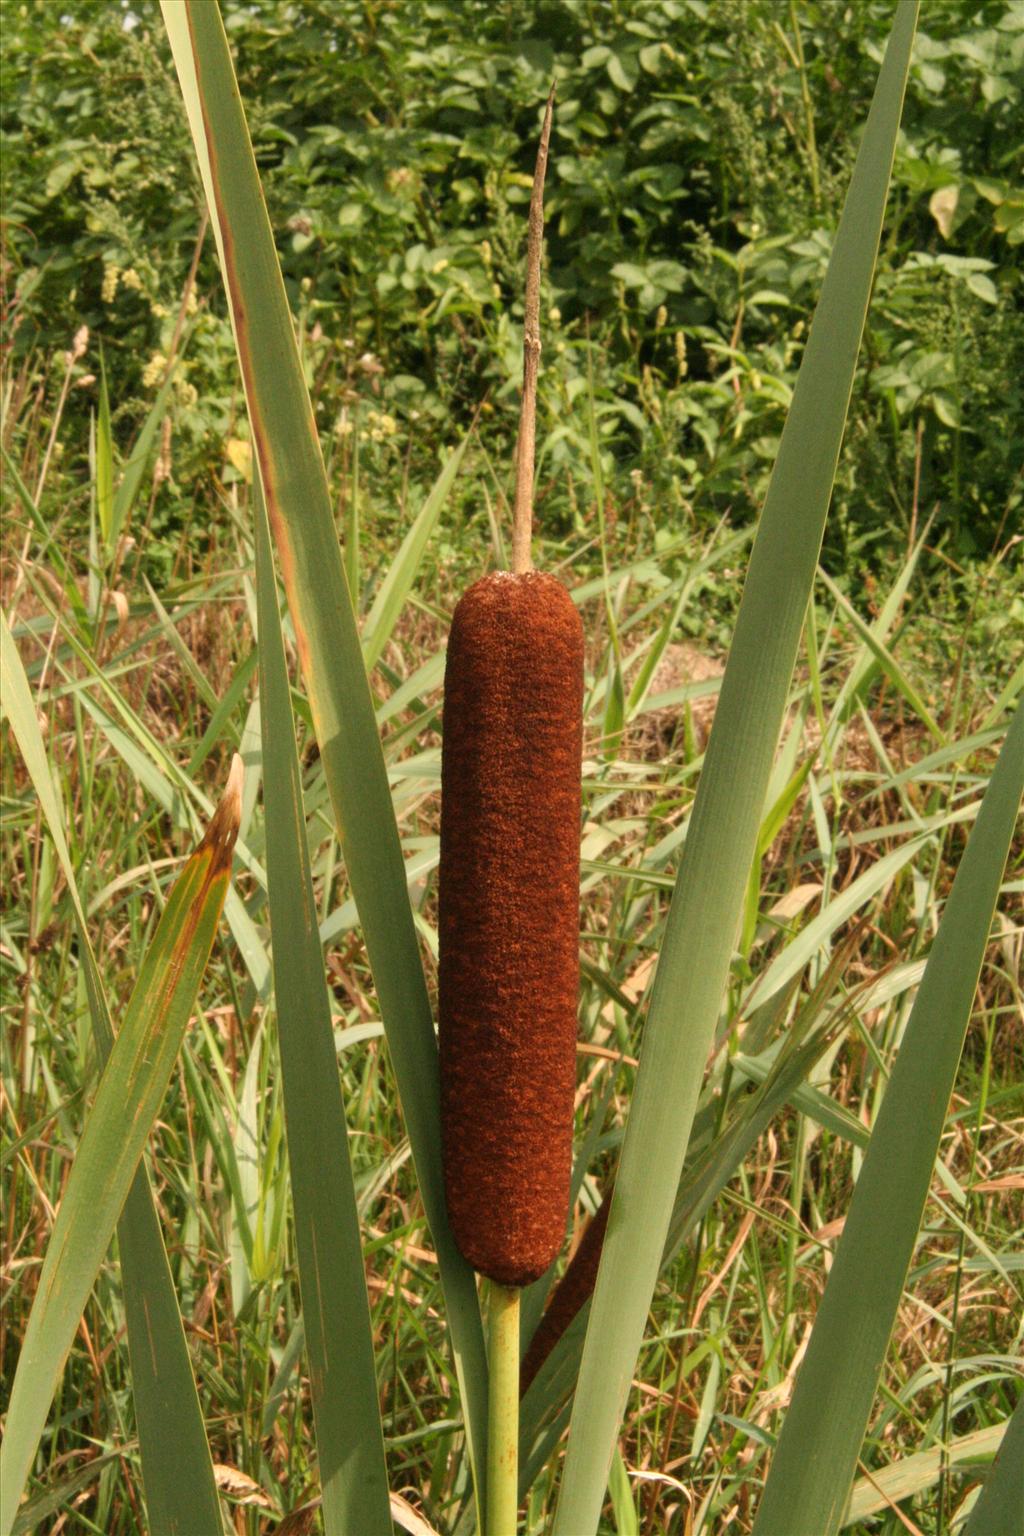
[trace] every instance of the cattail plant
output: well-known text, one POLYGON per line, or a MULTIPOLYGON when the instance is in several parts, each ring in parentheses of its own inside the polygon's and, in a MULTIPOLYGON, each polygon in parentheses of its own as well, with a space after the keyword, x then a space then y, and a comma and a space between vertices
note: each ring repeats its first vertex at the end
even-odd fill
MULTIPOLYGON (((478 581, 458 605, 449 651, 443 774, 440 1061, 368 666, 378 660, 460 457, 452 454, 395 561, 399 573, 359 635, 294 328, 218 6, 209 0, 161 0, 228 293, 252 434, 266 859, 240 844, 253 899, 226 908, 255 996, 268 996, 253 919, 267 877, 275 1005, 262 1034, 277 1026, 301 1309, 265 1412, 276 1438, 282 1401, 311 1404, 325 1536, 383 1536, 424 1526, 390 1484, 389 1453, 406 1439, 393 1401, 389 1447, 346 1123, 305 806, 271 543, 277 547, 298 660, 359 921, 438 1275, 415 1320, 424 1338, 441 1292, 451 1366, 420 1489, 432 1527, 453 1536, 515 1531, 518 1495, 559 1500, 543 1527, 555 1536, 596 1536, 651 1299, 696 1209, 734 1178, 765 1123, 797 1090, 862 994, 840 995, 839 928, 921 849, 929 861, 950 827, 977 817, 937 926, 931 920, 945 880, 925 878, 926 969, 901 964, 884 979, 895 1000, 916 987, 817 1314, 770 1462, 763 1428, 741 1443, 710 1379, 700 1406, 705 1438, 677 1479, 665 1434, 665 1483, 689 1498, 672 1513, 652 1507, 648 1529, 736 1527, 756 1499, 756 1536, 834 1536, 854 1519, 847 1502, 919 1233, 958 1064, 1024 786, 1024 711, 1018 706, 984 797, 959 771, 999 734, 1020 682, 1010 678, 975 736, 950 742, 885 646, 904 588, 872 624, 821 738, 829 758, 874 657, 940 743, 918 770, 931 798, 951 773, 959 784, 947 813, 914 807, 913 839, 842 890, 764 966, 756 953, 734 967, 740 915, 759 911, 757 872, 774 812, 807 778, 787 752, 775 759, 803 629, 817 658, 811 593, 869 297, 916 21, 916 0, 900 0, 755 540, 725 677, 667 914, 652 936, 659 952, 613 1185, 533 1337, 521 1374, 535 1382, 517 1410, 519 1289, 550 1266, 566 1228, 575 1069, 581 632, 569 595, 529 565, 543 176, 551 118, 549 102, 532 200, 513 570, 478 581), (760 1063, 769 1074, 753 1101, 721 1084, 760 1063), (828 948, 834 954, 808 999, 798 1001, 799 975, 828 948), (475 1270, 490 1278, 491 1344, 487 1358, 475 1270), (310 1391, 287 1383, 303 1335, 310 1391), (724 1426, 724 1459, 714 1468, 714 1420, 724 1426), (698 1501, 698 1459, 714 1484, 698 1501)), ((286 1487, 243 1405, 217 1397, 216 1372, 204 1370, 201 1397, 142 1156, 188 1023, 225 892, 242 806, 236 769, 222 813, 174 887, 116 1041, 55 789, 38 711, 74 692, 91 710, 94 675, 66 672, 66 654, 85 655, 81 633, 58 613, 49 636, 55 686, 22 667, 17 647, 43 637, 36 615, 0 632, 2 696, 73 901, 97 1046, 107 1060, 60 1200, 44 1265, 17 1261, 35 1295, 7 1417, 0 1481, 0 1536, 32 1528, 87 1478, 130 1468, 120 1369, 110 1431, 89 1408, 89 1464, 65 1474, 61 1446, 77 1420, 64 1396, 45 1444, 46 1414, 116 1226, 148 1530, 218 1531, 220 1502, 204 1417, 220 1445, 237 1417, 282 1531, 306 1520, 313 1503, 285 1512, 286 1487)), ((966 1536, 1019 1530, 1024 1418, 1020 1407, 976 1504, 953 1517, 966 1536)), ((254 1146, 277 1146, 275 1094, 261 1094, 256 1036, 246 1074, 254 1146)), ((13 1153, 29 1172, 68 1106, 55 1094, 44 1122, 19 1126, 13 1153)), ((293 1266, 285 1262, 260 1299, 268 1332, 253 1345, 262 1376, 293 1266)), ((836 1136, 865 1130, 816 1089, 810 1101, 836 1136)), ((634 1529, 621 1458, 615 1460, 617 1526, 634 1529)), ((773 1365, 795 1371, 790 1328, 772 1330, 773 1365)), ((599 1103, 577 1157, 588 1168, 605 1115, 599 1103)), ((311 1480, 297 1434, 288 1483, 311 1480)), ((618 871, 631 885, 654 872, 625 856, 618 871)), ((248 1198, 238 1179, 237 1229, 243 1232, 248 1198)), ((218 1061, 216 1033, 203 1022, 204 1048, 218 1061)), ((149 776, 167 753, 148 740, 149 776)))
POLYGON ((567 591, 554 577, 531 569, 531 537, 544 183, 554 91, 545 112, 530 205, 524 326, 524 373, 514 502, 513 569, 484 576, 463 595, 453 617, 445 675, 439 914, 439 1021, 442 1145, 448 1214, 455 1240, 470 1264, 492 1281, 487 1529, 494 1534, 515 1528, 519 1288, 539 1278, 555 1258, 564 1238, 570 1191, 577 1005, 580 766, 582 743, 583 637, 579 615, 567 591))

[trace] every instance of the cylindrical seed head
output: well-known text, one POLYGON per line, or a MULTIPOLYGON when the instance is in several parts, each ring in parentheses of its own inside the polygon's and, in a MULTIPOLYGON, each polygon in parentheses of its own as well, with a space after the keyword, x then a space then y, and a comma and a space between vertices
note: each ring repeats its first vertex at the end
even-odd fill
POLYGON ((579 616, 565 588, 550 575, 496 573, 478 580, 463 596, 453 618, 447 657, 443 730, 439 942, 439 1019, 443 1157, 449 1218, 459 1248, 477 1270, 506 1285, 525 1285, 541 1275, 560 1249, 567 1221, 572 1144, 578 975, 580 766, 582 746, 583 634, 579 616))
POLYGON ((589 1224, 565 1273, 553 1292, 522 1361, 520 1377, 520 1392, 524 1395, 549 1354, 594 1290, 611 1202, 610 1191, 589 1224))

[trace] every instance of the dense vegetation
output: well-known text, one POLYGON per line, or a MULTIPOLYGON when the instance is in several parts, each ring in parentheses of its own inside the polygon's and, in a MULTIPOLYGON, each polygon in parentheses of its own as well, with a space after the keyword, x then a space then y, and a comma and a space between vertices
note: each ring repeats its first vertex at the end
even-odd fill
MULTIPOLYGON (((482 407, 479 434, 493 462, 505 463, 515 415, 524 218, 539 107, 553 73, 559 84, 550 188, 545 370, 541 398, 543 513, 552 530, 586 527, 587 406, 594 390, 616 512, 664 529, 751 518, 763 492, 890 17, 889 3, 639 0, 616 4, 276 2, 227 6, 231 36, 292 303, 303 330, 324 435, 343 474, 353 423, 365 437, 374 487, 393 481, 402 463, 422 475, 482 407)), ((874 302, 829 533, 828 558, 834 572, 892 557, 913 523, 934 515, 933 540, 955 561, 991 552, 1021 517, 1019 422, 1024 411, 1024 326, 1020 271, 1024 17, 1008 0, 929 0, 907 98, 874 302)), ((103 345, 118 441, 126 446, 158 383, 199 223, 200 190, 182 149, 185 125, 155 10, 73 0, 56 15, 46 3, 7 7, 3 64, 6 298, 16 365, 39 351, 58 359, 81 323, 91 327, 90 372, 103 345)), ((224 439, 239 431, 237 390, 212 241, 207 239, 175 388, 173 473, 153 508, 153 529, 181 526, 180 502, 222 470, 224 439)), ((72 392, 73 451, 82 454, 94 389, 72 392)))
MULTIPOLYGON (((576 1237, 613 1175, 650 980, 746 560, 892 15, 890 0, 225 0, 223 6, 319 425, 364 638, 377 628, 372 677, 428 973, 433 979, 441 650, 455 592, 501 551, 518 405, 525 214, 542 100, 554 73, 558 96, 549 180, 537 506, 544 561, 576 588, 588 630, 580 1131, 591 1159, 573 1211, 576 1237), (380 586, 449 449, 470 442, 437 524, 389 609, 380 586)), ((28 673, 110 997, 124 1002, 174 874, 238 747, 249 767, 235 895, 152 1147, 155 1183, 221 1485, 239 1532, 311 1530, 315 1481, 269 961, 254 616, 250 438, 219 270, 157 6, 95 0, 10 0, 2 18, 4 605, 28 673)), ((681 1249, 656 1296, 602 1532, 748 1531, 771 1446, 969 821, 1021 681, 1024 367, 1024 13, 1018 0, 925 0, 844 452, 775 787, 797 788, 771 806, 699 1121, 704 1136, 747 1111, 784 1026, 821 1050, 681 1249), (758 1009, 756 983, 814 924, 805 963, 758 1009)), ((1020 1329, 1022 990, 1018 838, 928 1208, 849 1521, 857 1533, 956 1530, 1014 1400, 1020 1329)), ((392 1486, 443 1531, 467 1491, 438 1278, 306 701, 296 677, 306 809, 363 1230, 392 1486)), ((68 902, 20 757, 4 731, 4 966, 5 1396, 47 1235, 98 1070, 68 902)), ((145 1529, 116 1254, 98 1278, 31 1489, 43 1519, 48 1488, 72 1533, 145 1529)), ((556 1464, 532 1490, 524 1530, 549 1529, 556 1464)))

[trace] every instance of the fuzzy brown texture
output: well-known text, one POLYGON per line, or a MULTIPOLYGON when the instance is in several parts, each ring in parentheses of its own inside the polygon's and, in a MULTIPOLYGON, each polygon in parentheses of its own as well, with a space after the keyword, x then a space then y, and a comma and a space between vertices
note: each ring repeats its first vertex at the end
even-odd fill
POLYGON ((549 1354, 593 1292, 600 1260, 611 1200, 610 1192, 590 1222, 564 1275, 554 1290, 523 1359, 520 1374, 520 1394, 524 1395, 549 1354))
POLYGON ((572 1142, 578 976, 583 634, 578 614, 565 588, 549 574, 487 575, 466 591, 453 616, 447 656, 443 725, 439 940, 439 1027, 443 1153, 448 1214, 459 1249, 477 1270, 507 1286, 522 1286, 541 1276, 562 1246, 568 1213, 572 1142))

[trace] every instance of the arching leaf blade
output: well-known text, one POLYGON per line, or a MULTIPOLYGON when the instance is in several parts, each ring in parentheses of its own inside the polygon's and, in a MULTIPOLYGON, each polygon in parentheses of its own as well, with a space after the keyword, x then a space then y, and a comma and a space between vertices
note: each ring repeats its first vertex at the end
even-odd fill
POLYGON ((258 490, 255 499, 262 744, 267 847, 266 852, 276 1005, 299 1272, 326 1536, 362 1531, 369 1536, 392 1532, 388 1486, 359 1223, 310 866, 290 693, 266 513, 258 490))
POLYGON ((487 1369, 475 1276, 451 1238, 445 1208, 441 1165, 437 1052, 432 1016, 414 926, 400 844, 373 706, 337 538, 317 432, 302 372, 273 238, 219 10, 213 3, 161 0, 202 175, 229 301, 259 472, 348 875, 358 908, 424 1204, 438 1258, 474 1476, 485 1465, 487 1369))
POLYGON ((965 1527, 965 1536, 1021 1536, 1024 1531, 1024 1390, 1006 1427, 1001 1445, 965 1527))
POLYGON ((598 1524, 609 1467, 656 1278, 707 1056, 730 967, 735 937, 821 542, 869 298, 916 20, 917 0, 904 0, 898 9, 761 517, 656 976, 575 1399, 554 1536, 591 1536, 598 1524))
POLYGON ((869 1145, 778 1443, 754 1527, 755 1536, 832 1536, 840 1527, 926 1200, 949 1101, 952 1093, 1006 859, 1024 790, 1024 709, 1017 709, 951 889, 869 1145))
MULTIPOLYGON (((196 1530, 221 1531, 221 1509, 194 1375, 157 1212, 144 1165, 140 1166, 133 1179, 117 1230, 140 1456, 148 1519, 153 1536, 185 1536, 196 1530), (176 1426, 172 1442, 165 1431, 169 1422, 176 1426)), ((57 782, 51 774, 27 679, 4 616, 0 612, 0 694, 51 835, 74 908, 91 1017, 100 1061, 105 1066, 114 1042, 109 1007, 88 933, 87 921, 64 831, 64 811, 57 782)))
POLYGON ((8 1536, 45 1423, 54 1392, 90 1292, 132 1184, 147 1139, 163 1098, 209 955, 228 885, 240 802, 241 763, 237 758, 225 793, 205 835, 173 887, 143 965, 88 1116, 51 1234, 15 1375, 0 1462, 0 1532, 8 1536))

